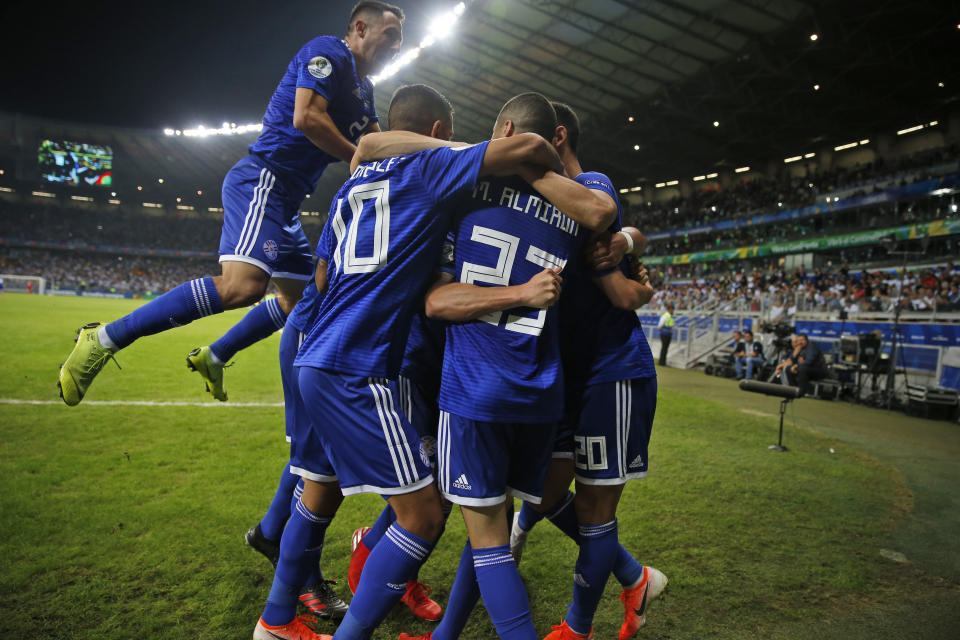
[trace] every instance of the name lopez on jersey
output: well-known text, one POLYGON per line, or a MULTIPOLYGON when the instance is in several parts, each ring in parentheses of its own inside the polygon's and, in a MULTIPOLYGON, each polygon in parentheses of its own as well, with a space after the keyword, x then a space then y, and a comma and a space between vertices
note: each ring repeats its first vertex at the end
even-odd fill
POLYGON ((578 224, 564 214, 549 202, 536 195, 527 193, 499 182, 494 183, 491 190, 491 181, 479 181, 472 193, 473 199, 486 203, 490 203, 522 213, 531 215, 536 219, 559 229, 571 235, 576 236, 579 230, 578 224))

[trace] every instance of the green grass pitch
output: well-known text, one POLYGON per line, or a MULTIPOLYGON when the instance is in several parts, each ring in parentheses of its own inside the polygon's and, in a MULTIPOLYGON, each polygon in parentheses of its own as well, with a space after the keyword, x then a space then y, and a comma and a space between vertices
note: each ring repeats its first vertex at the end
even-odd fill
MULTIPOLYGON (((75 328, 90 320, 110 321, 134 307, 136 302, 5 294, 0 297, 0 576, 0 638, 249 638, 264 603, 273 576, 267 561, 244 546, 242 534, 259 519, 269 502, 286 457, 277 352, 279 333, 240 354, 225 376, 231 403, 200 406, 99 404, 93 401, 208 402, 199 377, 185 368, 185 356, 192 347, 210 343, 242 315, 235 311, 141 340, 118 355, 122 370, 109 363, 81 405, 72 409, 58 403, 56 369, 70 351, 75 328)), ((881 554, 914 510, 914 493, 895 459, 871 454, 842 437, 787 423, 789 454, 767 451, 776 436, 773 403, 749 414, 737 409, 732 382, 729 403, 697 387, 705 376, 688 372, 663 372, 648 479, 628 484, 619 513, 621 542, 640 560, 662 570, 671 578, 667 592, 651 608, 639 638, 758 638, 857 637, 950 637, 960 610, 956 577, 945 579, 911 564, 897 564, 881 554), (926 627, 909 622, 909 612, 924 614, 926 627)), ((542 638, 559 621, 571 597, 575 546, 545 521, 533 533, 520 570, 530 594, 535 624, 542 638)), ((322 567, 345 599, 350 536, 355 527, 373 522, 383 503, 377 496, 348 497, 328 532, 322 567)), ((466 531, 457 511, 420 577, 445 605, 466 531)), ((619 587, 611 580, 595 621, 597 640, 615 638, 622 618, 619 587)), ((373 637, 394 639, 400 631, 423 633, 432 628, 400 606, 373 637)), ((497 637, 479 606, 462 637, 473 639, 497 637)))

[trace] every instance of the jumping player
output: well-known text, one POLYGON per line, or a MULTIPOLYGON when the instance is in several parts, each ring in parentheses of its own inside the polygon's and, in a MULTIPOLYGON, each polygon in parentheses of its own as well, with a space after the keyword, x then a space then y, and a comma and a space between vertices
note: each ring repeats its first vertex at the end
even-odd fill
POLYGON ((272 277, 280 296, 252 309, 239 324, 210 346, 194 350, 188 357, 188 367, 201 373, 208 391, 220 401, 227 399, 223 386, 223 365, 238 351, 280 329, 313 272, 310 248, 297 216, 301 202, 312 190, 327 165, 338 160, 351 161, 356 141, 362 133, 379 130, 369 75, 386 64, 401 46, 403 11, 384 2, 362 1, 353 8, 345 39, 322 35, 305 44, 290 63, 267 108, 260 137, 249 148, 250 153, 230 170, 223 184, 224 221, 219 250, 222 275, 197 279, 183 284, 120 319, 105 325, 90 323, 78 330, 75 348, 61 369, 58 382, 64 403, 71 406, 78 404, 108 359, 140 337, 155 334, 225 310, 246 307, 262 298, 272 277))

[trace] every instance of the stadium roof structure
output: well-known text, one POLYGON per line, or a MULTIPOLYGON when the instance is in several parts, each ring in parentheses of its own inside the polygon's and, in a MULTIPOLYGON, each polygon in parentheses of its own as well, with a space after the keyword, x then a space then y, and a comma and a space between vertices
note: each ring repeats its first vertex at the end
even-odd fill
MULTIPOLYGON (((825 0, 472 0, 448 36, 436 30, 436 41, 410 65, 377 84, 376 95, 382 116, 396 86, 419 81, 439 88, 454 103, 456 138, 472 141, 487 139, 500 106, 510 96, 531 89, 571 105, 581 116, 584 132, 581 155, 585 168, 607 172, 619 186, 667 180, 781 158, 813 148, 856 140, 886 130, 944 117, 960 96, 960 74, 950 51, 960 50, 960 9, 934 0, 847 0, 838 3, 825 0)), ((118 189, 140 180, 164 177, 171 182, 211 189, 242 154, 255 134, 193 138, 164 135, 162 131, 81 125, 0 113, 0 160, 35 154, 37 140, 52 136, 113 146, 118 189)), ((335 168, 322 178, 317 195, 332 195, 346 173, 335 168)), ((416 46, 413 24, 408 26, 408 41, 416 46)))
POLYGON ((960 74, 950 51, 960 50, 960 11, 952 2, 883 0, 480 0, 470 3, 449 40, 425 51, 415 63, 377 87, 377 102, 384 105, 398 84, 419 81, 435 86, 449 97, 457 110, 456 137, 475 140, 488 137, 499 107, 509 96, 532 89, 571 105, 581 116, 584 133, 581 155, 585 167, 606 172, 619 184, 664 180, 791 155, 814 144, 838 144, 911 123, 933 120, 960 97, 960 74))

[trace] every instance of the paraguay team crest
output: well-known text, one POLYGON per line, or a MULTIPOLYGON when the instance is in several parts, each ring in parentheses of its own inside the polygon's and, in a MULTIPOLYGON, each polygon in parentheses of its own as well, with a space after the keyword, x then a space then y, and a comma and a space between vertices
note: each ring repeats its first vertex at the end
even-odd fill
POLYGON ((431 460, 436 453, 437 446, 436 439, 432 436, 426 435, 421 438, 419 452, 422 461, 427 467, 431 466, 431 460))
POLYGON ((320 56, 316 56, 309 61, 308 66, 308 72, 317 79, 322 79, 328 77, 332 72, 332 65, 327 58, 320 56))
POLYGON ((278 252, 278 247, 277 243, 273 240, 266 240, 263 244, 263 251, 268 260, 273 261, 277 258, 278 252))

